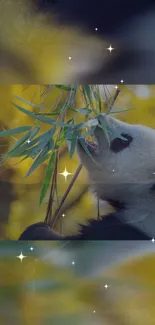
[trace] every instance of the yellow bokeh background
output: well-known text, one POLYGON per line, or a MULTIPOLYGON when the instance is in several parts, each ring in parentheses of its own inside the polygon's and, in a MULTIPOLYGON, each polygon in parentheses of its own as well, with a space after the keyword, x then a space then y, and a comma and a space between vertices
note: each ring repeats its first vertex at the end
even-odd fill
POLYGON ((60 18, 51 13, 39 13, 36 9, 33 0, 8 0, 4 1, 0 1, 0 83, 4 84, 9 83, 20 84, 25 82, 30 84, 34 83, 39 84, 64 83, 77 82, 78 78, 86 75, 87 72, 95 71, 102 63, 103 51, 103 40, 98 38, 96 34, 89 36, 86 31, 82 31, 72 26, 68 27, 61 23, 60 18), (95 46, 96 51, 93 50, 95 46))

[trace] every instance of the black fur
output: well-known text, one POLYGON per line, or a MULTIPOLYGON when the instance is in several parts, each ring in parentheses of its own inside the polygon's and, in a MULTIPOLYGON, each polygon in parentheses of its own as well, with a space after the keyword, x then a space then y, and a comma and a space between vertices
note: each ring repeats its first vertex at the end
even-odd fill
POLYGON ((57 233, 52 232, 50 228, 46 223, 42 222, 38 222, 38 223, 33 224, 27 228, 26 229, 21 235, 19 239, 20 240, 60 240, 61 238, 62 237, 56 234, 57 233))
POLYGON ((41 222, 32 225, 27 228, 22 234, 18 240, 146 240, 151 239, 147 235, 140 231, 135 229, 131 224, 123 223, 120 220, 117 212, 110 215, 104 217, 100 220, 91 220, 88 226, 80 226, 80 232, 78 235, 72 236, 61 237, 52 231, 47 224, 41 222))

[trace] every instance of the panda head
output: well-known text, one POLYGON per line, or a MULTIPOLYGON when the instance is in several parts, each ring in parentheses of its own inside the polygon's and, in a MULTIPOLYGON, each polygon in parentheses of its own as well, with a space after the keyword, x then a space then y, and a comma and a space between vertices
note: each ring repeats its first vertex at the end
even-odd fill
POLYGON ((77 152, 81 162, 88 172, 90 182, 99 199, 108 201, 109 203, 114 202, 120 202, 127 204, 131 203, 135 200, 141 198, 147 198, 153 191, 153 186, 155 182, 155 130, 145 126, 139 125, 132 125, 128 124, 106 115, 102 113, 101 117, 106 129, 109 130, 109 142, 106 135, 106 134, 100 126, 97 126, 94 132, 96 143, 94 147, 88 142, 86 142, 87 147, 91 153, 92 159, 84 150, 79 140, 77 146, 77 152))

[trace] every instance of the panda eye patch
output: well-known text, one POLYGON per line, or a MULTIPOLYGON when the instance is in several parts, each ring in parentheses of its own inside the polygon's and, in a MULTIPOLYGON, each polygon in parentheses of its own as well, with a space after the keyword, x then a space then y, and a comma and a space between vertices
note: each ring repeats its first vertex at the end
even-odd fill
POLYGON ((129 146, 133 139, 132 136, 123 133, 120 135, 128 140, 124 140, 120 138, 118 138, 118 137, 111 141, 110 146, 110 150, 114 152, 115 153, 117 153, 128 147, 129 147, 129 146))

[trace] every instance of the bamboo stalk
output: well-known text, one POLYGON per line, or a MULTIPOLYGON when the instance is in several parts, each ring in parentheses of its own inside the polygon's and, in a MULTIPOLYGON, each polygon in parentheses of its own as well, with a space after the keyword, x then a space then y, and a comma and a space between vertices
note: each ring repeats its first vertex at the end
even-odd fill
POLYGON ((73 185, 80 172, 82 168, 82 164, 80 164, 75 173, 65 193, 62 198, 59 206, 56 210, 50 223, 49 224, 51 228, 53 228, 55 224, 55 223, 57 220, 61 211, 63 205, 73 185))

